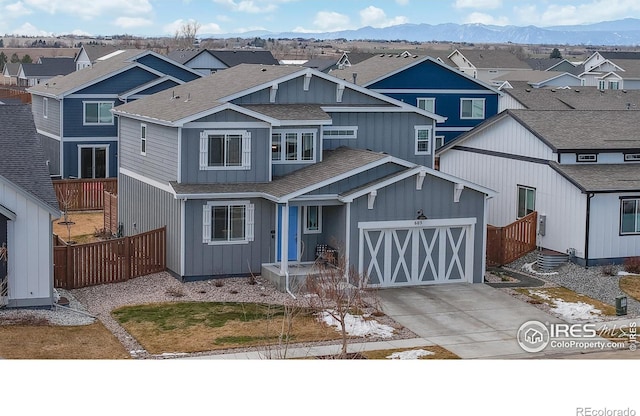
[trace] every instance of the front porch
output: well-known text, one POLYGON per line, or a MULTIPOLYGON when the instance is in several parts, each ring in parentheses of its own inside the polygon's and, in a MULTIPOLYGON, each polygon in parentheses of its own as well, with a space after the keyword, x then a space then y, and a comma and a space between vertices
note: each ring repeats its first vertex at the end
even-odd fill
POLYGON ((280 291, 284 292, 299 293, 305 284, 306 278, 316 272, 317 262, 301 262, 299 263, 289 263, 287 267, 288 271, 283 271, 280 263, 270 263, 262 265, 261 276, 273 284, 280 291))

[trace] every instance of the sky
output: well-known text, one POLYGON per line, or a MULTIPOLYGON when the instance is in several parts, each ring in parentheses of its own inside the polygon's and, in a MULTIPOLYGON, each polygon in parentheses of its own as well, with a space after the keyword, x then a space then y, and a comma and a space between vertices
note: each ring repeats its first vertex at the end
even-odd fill
POLYGON ((0 34, 39 36, 70 34, 91 36, 125 34, 139 36, 173 36, 178 29, 191 22, 200 25, 199 34, 219 34, 240 33, 257 30, 267 30, 275 33, 292 31, 310 33, 356 29, 367 26, 380 28, 400 24, 477 23, 520 26, 535 25, 540 27, 571 24, 585 24, 631 17, 640 18, 640 1, 635 0, 377 0, 116 0, 0 0, 0 34))

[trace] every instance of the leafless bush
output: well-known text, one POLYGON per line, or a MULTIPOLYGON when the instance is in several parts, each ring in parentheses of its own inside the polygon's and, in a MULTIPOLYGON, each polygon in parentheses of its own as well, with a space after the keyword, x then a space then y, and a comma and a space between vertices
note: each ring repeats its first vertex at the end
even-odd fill
POLYGON ((165 293, 169 296, 177 298, 183 297, 186 295, 185 294, 182 288, 178 287, 170 287, 165 290, 165 293))
POLYGON ((629 273, 636 274, 640 274, 640 257, 636 256, 637 257, 631 257, 627 258, 624 262, 624 270, 629 273))
POLYGON ((617 274, 616 269, 614 265, 613 264, 610 264, 603 266, 601 270, 603 275, 608 276, 613 276, 617 274))

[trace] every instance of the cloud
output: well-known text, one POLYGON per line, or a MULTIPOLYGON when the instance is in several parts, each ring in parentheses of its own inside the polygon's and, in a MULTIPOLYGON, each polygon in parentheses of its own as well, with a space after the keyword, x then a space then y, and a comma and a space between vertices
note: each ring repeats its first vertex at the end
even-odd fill
POLYGON ((113 25, 126 29, 151 26, 154 23, 150 20, 145 18, 133 17, 119 17, 114 20, 113 25))
POLYGON ((5 17, 9 17, 13 18, 32 14, 33 12, 26 7, 23 2, 20 1, 16 3, 10 4, 3 7, 2 13, 5 17))
POLYGON ((464 19, 464 23, 479 23, 487 25, 505 26, 510 24, 508 18, 503 16, 497 18, 488 14, 478 12, 474 12, 469 15, 464 19))
POLYGON ((10 32, 19 36, 50 36, 54 35, 50 32, 47 32, 43 30, 38 29, 30 23, 26 22, 18 28, 17 28, 10 32))
POLYGON ((121 15, 126 15, 137 16, 150 13, 153 8, 149 0, 113 0, 107 1, 85 0, 76 0, 72 1, 66 0, 23 0, 25 6, 51 14, 66 14, 88 20, 114 13, 115 12, 121 15))
POLYGON ((383 10, 374 6, 370 6, 360 11, 361 22, 363 26, 370 26, 378 28, 386 27, 396 25, 403 24, 408 22, 408 18, 404 16, 397 16, 392 18, 388 18, 383 10))
POLYGON ((409 4, 409 0, 395 0, 395 2, 399 5, 404 6, 409 4))
POLYGON ((313 21, 314 29, 310 31, 328 31, 328 32, 345 30, 352 29, 350 18, 346 15, 335 12, 321 11, 316 13, 315 17, 313 21))
POLYGON ((590 1, 584 1, 580 3, 572 2, 572 4, 562 4, 558 1, 548 4, 544 8, 539 8, 533 5, 523 5, 514 7, 514 14, 518 19, 518 23, 525 24, 532 22, 539 26, 570 25, 592 23, 603 21, 614 20, 630 17, 634 17, 640 10, 640 3, 636 0, 594 0, 590 1))
POLYGON ((502 7, 502 0, 455 0, 454 7, 458 9, 468 8, 479 9, 496 9, 502 7))
POLYGON ((219 34, 223 33, 223 31, 221 27, 216 23, 205 23, 207 24, 202 24, 199 31, 197 32, 200 34, 219 34))
POLYGON ((275 11, 281 3, 286 3, 298 0, 239 0, 241 1, 233 0, 213 0, 213 2, 235 12, 241 12, 253 14, 266 13, 270 13, 275 11))

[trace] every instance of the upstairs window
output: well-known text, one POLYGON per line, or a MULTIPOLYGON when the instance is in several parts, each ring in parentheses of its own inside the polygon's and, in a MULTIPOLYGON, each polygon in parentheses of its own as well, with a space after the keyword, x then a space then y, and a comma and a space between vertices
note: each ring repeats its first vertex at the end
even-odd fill
POLYGON ((245 131, 203 131, 200 137, 200 170, 219 170, 242 169, 247 170, 251 168, 251 136, 249 132, 245 131))
POLYGON ((324 139, 357 139, 358 126, 329 126, 323 128, 322 133, 324 139))
POLYGON ((461 119, 485 119, 485 99, 481 98, 461 98, 461 110, 460 115, 461 119))
POLYGON ((517 217, 521 218, 531 213, 535 210, 535 188, 528 187, 524 186, 518 186, 518 194, 517 217))
POLYGON ((431 126, 415 126, 415 155, 431 154, 431 126))
POLYGON ((140 136, 141 140, 141 145, 140 150, 142 155, 146 155, 146 140, 147 128, 146 124, 141 124, 140 136))
POLYGON ((84 112, 84 125, 113 125, 114 123, 113 115, 110 110, 113 108, 113 102, 84 102, 83 110, 84 112))
POLYGON ((284 130, 278 131, 274 130, 272 134, 272 161, 285 163, 290 162, 314 162, 316 157, 315 141, 316 135, 316 130, 284 130))
POLYGON ((417 98, 417 107, 423 110, 433 113, 435 113, 435 98, 417 98))
POLYGON ((43 118, 48 118, 48 98, 44 97, 43 100, 43 118))

